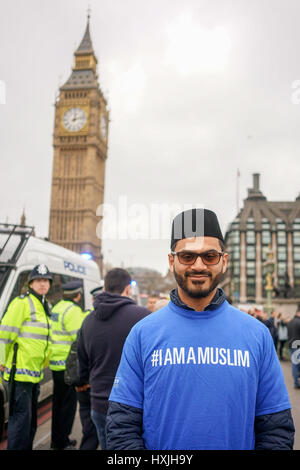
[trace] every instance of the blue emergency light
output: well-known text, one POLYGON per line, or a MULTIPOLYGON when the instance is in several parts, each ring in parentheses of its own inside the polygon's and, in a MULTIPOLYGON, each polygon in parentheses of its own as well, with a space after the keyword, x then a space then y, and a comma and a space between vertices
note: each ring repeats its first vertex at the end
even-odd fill
POLYGON ((93 259, 93 257, 92 253, 88 252, 84 252, 82 253, 81 254, 81 255, 84 259, 89 260, 93 259))

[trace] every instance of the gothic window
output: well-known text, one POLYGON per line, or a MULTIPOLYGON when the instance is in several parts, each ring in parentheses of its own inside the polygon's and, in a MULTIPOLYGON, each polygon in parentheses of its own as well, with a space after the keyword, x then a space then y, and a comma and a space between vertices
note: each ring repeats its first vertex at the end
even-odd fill
POLYGON ((294 230, 299 231, 300 231, 300 218, 296 218, 294 221, 293 226, 294 230))
POLYGON ((262 245, 267 245, 271 243, 271 235, 270 231, 263 230, 261 233, 261 241, 262 245))
POLYGON ((235 262, 234 261, 232 268, 233 274, 235 275, 239 275, 240 273, 240 267, 239 263, 235 262))
POLYGON ((248 245, 246 249, 246 259, 249 260, 255 260, 256 258, 256 253, 255 246, 253 245, 248 245))
POLYGON ((300 278, 300 262, 295 262, 294 265, 294 275, 300 278))
POLYGON ((246 242, 250 244, 255 244, 255 231, 251 230, 252 231, 248 230, 246 233, 246 242))
POLYGON ((255 278, 253 277, 247 277, 247 283, 246 287, 247 291, 247 297, 255 297, 256 292, 255 291, 255 278))
POLYGON ((277 234, 277 243, 281 245, 285 245, 286 243, 286 232, 284 231, 278 231, 277 234))
POLYGON ((294 231, 293 234, 293 243, 296 245, 300 245, 300 231, 294 231))
POLYGON ((230 237, 230 242, 233 244, 239 244, 240 242, 240 234, 238 230, 235 230, 231 232, 230 237))
POLYGON ((277 218, 276 217, 277 229, 280 230, 285 230, 285 223, 281 220, 283 219, 277 218))
POLYGON ((286 271, 286 263, 284 262, 279 262, 277 263, 278 275, 279 277, 284 276, 286 271))
POLYGON ((247 261, 246 266, 246 272, 247 276, 255 276, 256 273, 255 268, 255 262, 253 261, 247 261))
POLYGON ((293 255, 295 261, 300 261, 300 246, 294 246, 293 253, 294 257, 293 255))
POLYGON ((239 246, 234 246, 232 250, 232 256, 233 260, 239 260, 240 258, 240 250, 239 246))
POLYGON ((287 258, 286 250, 286 246, 278 246, 277 251, 277 258, 279 261, 282 260, 286 260, 287 258))

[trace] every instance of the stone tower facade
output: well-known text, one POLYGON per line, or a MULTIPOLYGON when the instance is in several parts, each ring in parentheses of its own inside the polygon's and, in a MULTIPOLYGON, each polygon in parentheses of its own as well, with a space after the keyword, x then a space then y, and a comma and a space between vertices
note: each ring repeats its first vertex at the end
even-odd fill
POLYGON ((108 129, 109 115, 107 107, 107 103, 98 83, 97 66, 97 59, 94 52, 90 35, 89 16, 87 26, 82 40, 74 55, 74 64, 71 75, 65 84, 60 87, 55 106, 54 139, 54 151, 49 231, 49 239, 53 242, 79 253, 90 253, 99 266, 102 273, 101 240, 95 230, 101 219, 96 214, 97 207, 104 202, 105 169, 108 145, 108 129))

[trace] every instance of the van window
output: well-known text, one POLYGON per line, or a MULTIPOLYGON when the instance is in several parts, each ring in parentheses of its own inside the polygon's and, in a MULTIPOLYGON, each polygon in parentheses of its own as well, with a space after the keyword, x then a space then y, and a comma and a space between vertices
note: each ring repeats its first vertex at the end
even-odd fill
MULTIPOLYGON (((52 273, 53 281, 49 292, 47 298, 51 305, 54 306, 62 297, 62 285, 68 282, 82 279, 67 275, 62 274, 52 273)), ((19 295, 24 294, 28 291, 28 281, 29 275, 31 271, 24 271, 19 274, 8 303, 7 306, 15 297, 19 295)), ((84 301, 84 294, 83 292, 80 304, 81 308, 84 309, 85 302, 84 301)))

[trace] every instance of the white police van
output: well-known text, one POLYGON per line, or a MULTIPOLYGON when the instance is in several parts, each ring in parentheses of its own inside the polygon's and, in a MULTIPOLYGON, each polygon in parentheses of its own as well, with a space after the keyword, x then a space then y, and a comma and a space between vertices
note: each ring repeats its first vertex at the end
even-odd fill
MULTIPOLYGON (((45 240, 33 236, 33 227, 8 224, 0 224, 0 320, 5 313, 9 304, 13 298, 26 292, 29 273, 38 264, 45 264, 54 278, 47 298, 52 306, 62 298, 62 284, 76 280, 82 280, 83 284, 82 309, 86 310, 92 307, 92 297, 89 291, 103 284, 98 266, 93 260, 86 259, 79 254, 45 240)), ((8 403, 7 384, 0 379, 0 440, 3 428, 8 416, 8 403)), ((44 372, 45 377, 41 383, 41 388, 39 400, 43 400, 52 394, 52 381, 50 372, 48 367, 44 372)))

